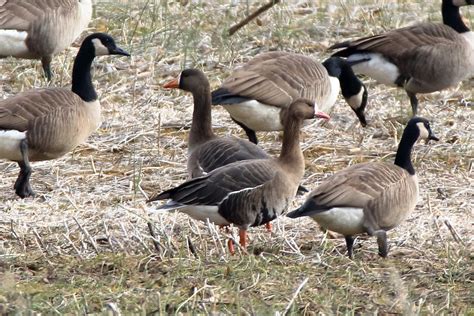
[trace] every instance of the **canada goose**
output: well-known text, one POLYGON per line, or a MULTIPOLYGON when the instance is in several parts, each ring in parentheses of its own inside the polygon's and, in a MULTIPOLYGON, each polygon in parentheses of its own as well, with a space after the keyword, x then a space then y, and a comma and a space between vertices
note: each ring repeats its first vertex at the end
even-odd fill
MULTIPOLYGON (((186 69, 176 78, 165 84, 163 88, 178 88, 193 93, 194 107, 192 122, 188 142, 188 156, 187 167, 189 178, 194 178, 205 174, 219 167, 238 161, 252 159, 266 159, 271 157, 265 151, 255 144, 248 141, 235 137, 227 137, 221 138, 215 135, 212 129, 211 100, 210 86, 207 78, 202 71, 195 69, 186 69)), ((299 193, 308 192, 304 187, 300 186, 298 190, 299 193)))
POLYGON ((198 220, 207 220, 221 226, 233 224, 239 227, 240 244, 244 247, 246 246, 246 232, 249 227, 262 225, 270 222, 287 209, 288 205, 295 195, 300 181, 304 173, 304 159, 299 142, 299 130, 304 120, 316 117, 329 118, 325 113, 316 111, 314 102, 308 100, 298 99, 283 114, 284 127, 282 148, 280 156, 274 159, 270 158, 239 161, 214 170, 205 175, 186 182, 177 187, 165 191, 150 198, 148 202, 166 199, 171 200, 157 209, 176 209, 198 220))
POLYGON ((413 115, 417 114, 418 99, 416 93, 430 93, 448 88, 456 85, 464 79, 474 76, 474 35, 464 23, 459 12, 459 7, 474 4, 474 0, 442 0, 442 9, 443 23, 422 23, 411 26, 393 30, 383 34, 366 37, 333 45, 330 49, 343 49, 336 52, 332 56, 346 57, 356 73, 362 73, 384 84, 394 85, 404 88, 410 99, 413 115))
POLYGON ((414 143, 419 139, 438 140, 431 130, 429 122, 425 119, 418 117, 414 117, 407 124, 399 144, 394 164, 383 162, 370 162, 357 164, 347 168, 325 179, 322 184, 310 193, 305 203, 299 208, 286 215, 291 218, 310 216, 325 229, 343 234, 345 238, 349 257, 352 257, 353 241, 353 235, 365 233, 376 236, 379 248, 379 253, 382 257, 386 257, 388 253, 386 231, 395 227, 404 220, 414 208, 418 199, 418 181, 411 160, 411 153, 414 143))
POLYGON ((77 38, 90 22, 92 14, 92 0, 2 0, 0 4, 0 58, 12 56, 18 58, 41 59, 43 69, 47 79, 51 80, 52 75, 50 65, 53 56, 66 48, 77 38))
POLYGON ((257 56, 233 72, 218 89, 212 92, 212 104, 221 104, 229 112, 232 119, 244 129, 250 141, 257 143, 256 131, 272 131, 283 130, 282 110, 288 107, 296 98, 305 98, 317 103, 322 111, 328 112, 335 102, 340 90, 347 102, 356 113, 362 125, 366 125, 365 119, 362 115, 367 101, 367 92, 365 87, 352 71, 351 67, 341 58, 331 58, 322 64, 309 57, 303 55, 285 52, 268 52, 257 56))
POLYGON ((14 186, 16 194, 23 198, 34 195, 29 183, 31 172, 30 161, 37 161, 55 159, 74 149, 77 145, 85 141, 91 133, 95 131, 101 123, 100 106, 96 92, 92 84, 90 68, 94 57, 102 55, 118 55, 131 56, 116 45, 113 38, 108 35, 100 33, 95 33, 85 38, 79 50, 74 62, 72 77, 72 90, 60 88, 37 89, 24 92, 0 102, 0 158, 18 162, 20 168, 20 172, 14 186))

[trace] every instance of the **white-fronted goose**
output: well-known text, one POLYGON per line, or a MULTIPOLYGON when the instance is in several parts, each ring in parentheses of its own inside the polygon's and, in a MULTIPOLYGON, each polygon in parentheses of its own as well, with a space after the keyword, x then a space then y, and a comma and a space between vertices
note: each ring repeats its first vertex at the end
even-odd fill
MULTIPOLYGON (((201 176, 215 169, 237 161, 252 159, 266 159, 271 157, 264 150, 255 144, 248 141, 235 137, 219 137, 215 135, 212 128, 211 103, 211 97, 210 86, 207 78, 202 71, 195 69, 187 69, 182 71, 179 77, 165 84, 163 88, 178 88, 193 93, 194 107, 192 122, 188 142, 188 155, 187 166, 188 174, 190 178, 201 176)), ((297 192, 308 192, 304 187, 300 186, 297 192)))
POLYGON ((414 144, 418 139, 439 140, 434 135, 427 120, 419 117, 413 117, 407 124, 399 144, 394 164, 383 162, 372 162, 357 164, 347 168, 325 179, 322 184, 310 193, 305 203, 299 208, 286 215, 291 218, 309 216, 319 223, 322 228, 340 233, 345 236, 349 258, 352 257, 353 241, 353 235, 365 233, 376 236, 379 248, 379 254, 385 258, 388 253, 386 231, 395 227, 403 221, 415 207, 418 199, 418 181, 411 160, 411 152, 414 144))
POLYGON ((316 117, 329 118, 326 114, 316 111, 314 102, 307 100, 297 99, 284 114, 284 128, 282 150, 278 158, 248 160, 236 162, 214 170, 204 176, 193 179, 184 183, 179 186, 163 192, 152 197, 149 202, 159 200, 170 199, 168 203, 163 205, 158 209, 176 209, 196 219, 204 221, 208 219, 218 225, 228 225, 233 224, 239 227, 240 244, 245 248, 246 242, 246 232, 249 227, 262 225, 270 222, 287 209, 288 205, 295 195, 300 181, 304 173, 304 159, 299 142, 299 135, 303 120, 316 117))
POLYGON ((238 161, 252 159, 265 159, 269 158, 265 151, 258 146, 248 141, 234 137, 229 137, 221 138, 215 135, 212 128, 211 103, 211 97, 210 86, 207 78, 202 71, 195 69, 187 69, 182 71, 179 77, 170 81, 163 86, 166 88, 178 88, 192 93, 194 101, 194 107, 191 127, 188 140, 188 157, 187 166, 189 177, 194 178, 205 174, 219 167, 238 161))
POLYGON ((2 0, 0 4, 0 44, 0 57, 7 57, 11 56, 19 58, 36 59, 41 59, 43 69, 47 78, 51 80, 52 75, 50 65, 53 56, 68 47, 81 33, 89 24, 92 14, 92 0, 2 0))
POLYGON ((346 57, 356 73, 362 73, 383 84, 394 85, 404 88, 410 99, 413 115, 417 114, 418 99, 415 94, 422 93, 430 93, 448 88, 456 85, 464 79, 474 76, 474 34, 464 23, 459 12, 459 7, 474 4, 474 0, 442 0, 442 9, 443 23, 422 23, 411 26, 393 30, 383 34, 366 37, 333 45, 330 49, 343 49, 336 52, 332 56, 346 57))
POLYGON ((61 88, 37 89, 24 92, 0 102, 0 159, 6 159, 18 162, 21 170, 14 186, 15 191, 21 198, 35 195, 29 184, 31 172, 30 161, 37 161, 55 159, 65 154, 87 139, 89 135, 97 129, 101 123, 100 104, 91 79, 91 65, 94 58, 101 55, 122 55, 129 56, 129 54, 118 47, 110 36, 102 33, 95 33, 85 38, 74 61, 72 77, 72 90, 61 88))
POLYGON ((363 113, 367 100, 366 88, 354 74, 351 68, 342 58, 331 58, 322 64, 309 57, 303 55, 285 52, 268 52, 257 56, 233 72, 218 89, 212 92, 212 104, 220 104, 229 112, 232 119, 244 129, 250 141, 257 143, 256 131, 275 131, 283 129, 282 110, 288 107, 296 98, 305 98, 317 103, 322 111, 328 112, 335 102, 340 90, 348 103, 358 116, 362 125, 367 125, 363 113))

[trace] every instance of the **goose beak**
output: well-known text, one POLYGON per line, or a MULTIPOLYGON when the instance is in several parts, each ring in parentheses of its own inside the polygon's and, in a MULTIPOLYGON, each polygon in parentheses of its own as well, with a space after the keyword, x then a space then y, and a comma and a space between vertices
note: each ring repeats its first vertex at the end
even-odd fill
POLYGON ((367 121, 364 113, 364 109, 363 108, 359 108, 359 109, 354 110, 355 113, 358 118, 360 123, 363 126, 361 127, 366 127, 367 125, 367 121))
POLYGON ((172 80, 163 85, 163 88, 167 88, 170 89, 175 88, 179 88, 179 82, 177 78, 176 78, 172 80))
POLYGON ((114 47, 116 48, 110 49, 110 53, 111 55, 115 55, 132 56, 129 53, 119 47, 114 47))
POLYGON ((428 140, 440 141, 439 140, 439 138, 435 136, 435 135, 431 133, 428 138, 428 140))
POLYGON ((315 114, 315 118, 321 118, 327 120, 331 119, 329 118, 331 117, 327 114, 321 111, 316 111, 315 114))

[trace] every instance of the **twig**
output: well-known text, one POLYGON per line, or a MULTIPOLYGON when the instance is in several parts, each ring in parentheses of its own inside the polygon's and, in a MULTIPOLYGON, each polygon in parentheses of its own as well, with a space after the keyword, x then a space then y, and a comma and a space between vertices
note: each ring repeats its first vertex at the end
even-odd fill
POLYGON ((198 258, 199 260, 199 255, 198 255, 196 250, 189 236, 187 236, 187 243, 189 248, 191 252, 197 260, 198 258))
POLYGON ((308 281, 309 279, 309 277, 306 277, 301 283, 296 290, 293 295, 284 312, 283 311, 283 316, 287 314, 289 311, 295 300, 302 289, 308 281))
POLYGON ((465 244, 460 236, 455 229, 451 224, 447 218, 446 220, 445 218, 444 223, 448 228, 452 235, 455 241, 463 245, 464 246, 465 244))
POLYGON ((151 235, 153 244, 155 249, 158 254, 161 254, 161 246, 156 236, 153 225, 150 221, 148 222, 147 223, 148 228, 150 235, 151 235))
POLYGON ((47 255, 51 255, 50 254, 48 250, 45 246, 42 240, 42 239, 38 233, 35 228, 33 228, 33 232, 36 238, 37 242, 40 247, 38 247, 44 251, 47 255))
POLYGON ((26 248, 25 245, 16 232, 14 228, 14 223, 13 218, 10 222, 11 230, 11 234, 16 238, 18 242, 22 247, 25 251, 26 248))
POLYGON ((76 252, 79 257, 79 258, 83 259, 83 258, 80 251, 79 250, 74 244, 71 239, 70 239, 68 235, 64 234, 63 235, 64 237, 69 243, 76 252))
POLYGON ((73 216, 74 221, 75 221, 79 228, 88 239, 91 244, 93 248, 97 255, 98 253, 99 255, 99 251, 95 243, 95 242, 87 230, 84 228, 82 226, 79 222, 76 217, 73 216))
POLYGON ((270 0, 272 1, 262 6, 243 20, 229 28, 229 36, 231 36, 241 28, 257 17, 259 15, 266 11, 276 4, 280 2, 280 0, 270 0))

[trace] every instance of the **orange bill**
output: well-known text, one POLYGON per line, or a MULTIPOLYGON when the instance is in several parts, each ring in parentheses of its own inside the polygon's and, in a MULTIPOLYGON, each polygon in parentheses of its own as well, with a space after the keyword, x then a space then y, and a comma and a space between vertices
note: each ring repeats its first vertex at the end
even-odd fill
POLYGON ((172 80, 163 85, 164 88, 170 88, 168 89, 175 88, 179 88, 179 82, 178 78, 176 78, 172 80))

